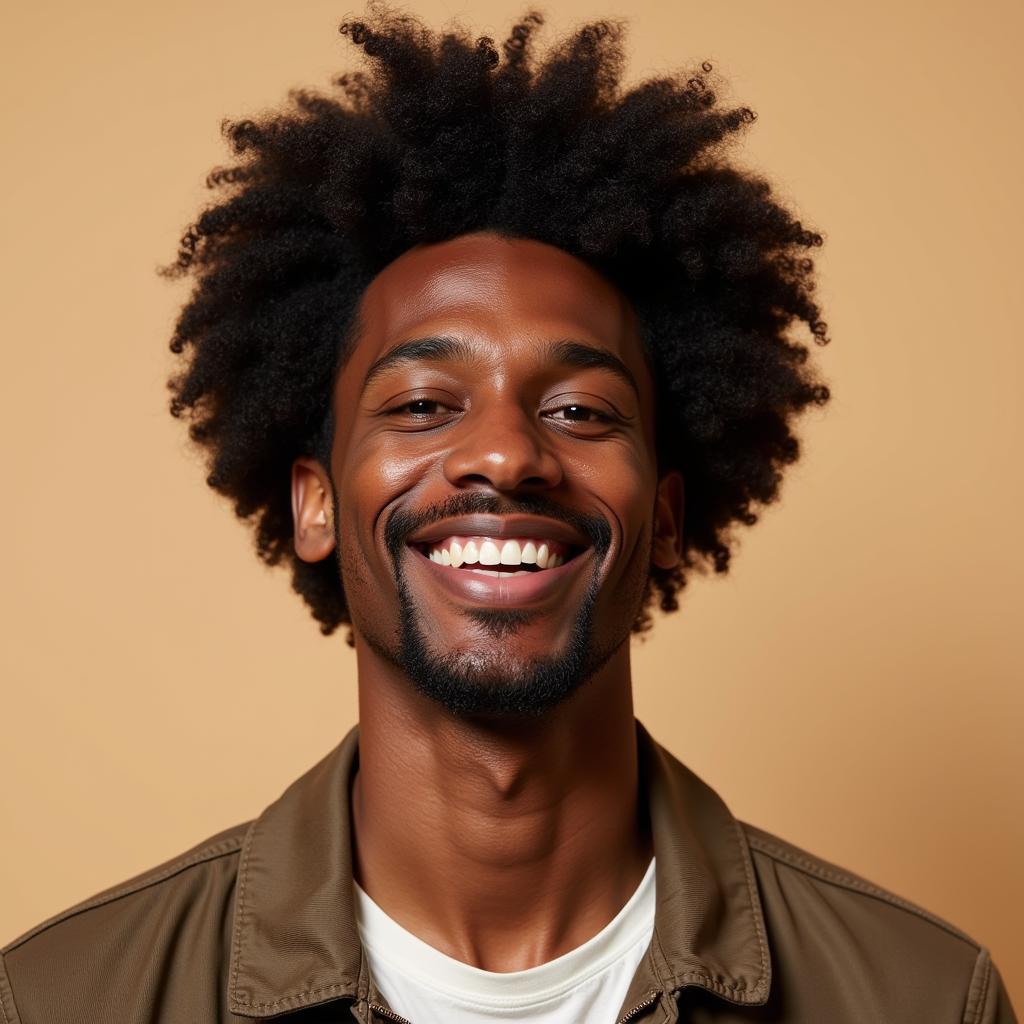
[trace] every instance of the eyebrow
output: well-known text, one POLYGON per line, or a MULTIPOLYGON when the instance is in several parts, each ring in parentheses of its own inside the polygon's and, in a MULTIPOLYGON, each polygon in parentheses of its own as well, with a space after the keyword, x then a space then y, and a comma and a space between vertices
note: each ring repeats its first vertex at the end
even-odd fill
POLYGON ((633 390, 637 397, 640 398, 640 390, 635 377, 624 362, 607 350, 596 346, 572 340, 562 340, 549 345, 547 355, 559 364, 581 368, 596 368, 610 372, 633 390))
MULTIPOLYGON (((439 362, 470 361, 479 358, 479 353, 465 340, 448 336, 436 336, 410 340, 396 346, 373 363, 367 372, 362 387, 363 391, 378 377, 394 366, 403 363, 422 360, 439 362)), ((550 342, 545 351, 546 358, 564 366, 601 369, 611 373, 632 389, 639 399, 640 393, 636 378, 623 361, 607 350, 593 345, 570 339, 550 342)))

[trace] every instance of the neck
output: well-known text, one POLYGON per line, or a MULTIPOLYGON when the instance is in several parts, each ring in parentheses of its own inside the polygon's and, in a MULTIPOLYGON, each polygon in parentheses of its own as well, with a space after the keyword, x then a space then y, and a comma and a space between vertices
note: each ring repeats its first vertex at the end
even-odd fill
POLYGON ((352 793, 355 875, 361 886, 388 915, 430 945, 459 960, 490 971, 517 971, 549 961, 587 941, 613 918, 635 890, 651 859, 651 842, 638 800, 637 756, 627 640, 599 672, 558 708, 536 720, 493 723, 455 717, 417 691, 401 672, 359 643, 360 761, 352 793))

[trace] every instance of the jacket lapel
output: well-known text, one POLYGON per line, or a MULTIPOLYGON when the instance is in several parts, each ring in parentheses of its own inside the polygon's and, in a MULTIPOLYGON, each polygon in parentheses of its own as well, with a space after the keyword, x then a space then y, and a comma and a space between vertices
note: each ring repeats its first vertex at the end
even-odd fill
POLYGON ((641 790, 645 793, 650 816, 656 862, 656 913, 653 940, 633 979, 619 1015, 624 1015, 656 990, 661 992, 674 1020, 674 996, 683 986, 696 985, 739 1005, 761 1005, 767 1001, 771 979, 770 959, 762 911, 749 850, 743 830, 719 796, 703 781, 651 738, 644 726, 637 721, 637 731, 641 790))
POLYGON ((239 1016, 261 1018, 339 998, 358 999, 362 957, 354 909, 349 785, 357 763, 358 729, 356 725, 333 751, 297 780, 251 824, 243 844, 236 890, 228 990, 230 1010, 239 1016))

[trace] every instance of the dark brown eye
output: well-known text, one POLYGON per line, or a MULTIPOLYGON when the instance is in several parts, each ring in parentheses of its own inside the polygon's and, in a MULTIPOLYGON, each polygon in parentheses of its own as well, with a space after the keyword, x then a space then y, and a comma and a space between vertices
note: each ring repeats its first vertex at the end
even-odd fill
POLYGON ((409 402, 403 408, 414 414, 430 415, 436 413, 440 407, 440 403, 433 400, 422 399, 409 402))
POLYGON ((449 408, 436 399, 416 399, 391 408, 388 413, 395 414, 408 414, 414 416, 433 416, 449 408))
POLYGON ((554 411, 553 418, 577 422, 604 421, 610 418, 595 410, 584 405, 572 404, 560 408, 554 411), (565 415, 557 415, 560 413, 565 415))

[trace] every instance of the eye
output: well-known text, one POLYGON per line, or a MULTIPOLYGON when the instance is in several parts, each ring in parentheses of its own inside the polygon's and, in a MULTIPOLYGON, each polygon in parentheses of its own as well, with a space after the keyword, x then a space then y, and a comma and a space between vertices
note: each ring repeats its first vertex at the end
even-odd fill
POLYGON ((612 417, 588 406, 574 403, 554 410, 550 415, 552 419, 571 422, 612 422, 612 417))
POLYGON ((425 418, 434 416, 444 411, 455 411, 437 399, 420 398, 409 401, 391 408, 387 410, 389 414, 405 414, 417 418, 425 418))

